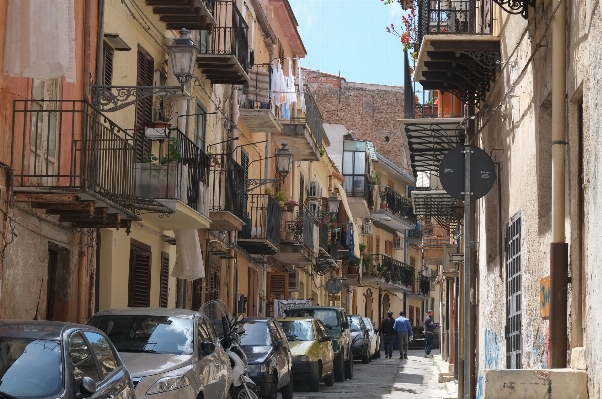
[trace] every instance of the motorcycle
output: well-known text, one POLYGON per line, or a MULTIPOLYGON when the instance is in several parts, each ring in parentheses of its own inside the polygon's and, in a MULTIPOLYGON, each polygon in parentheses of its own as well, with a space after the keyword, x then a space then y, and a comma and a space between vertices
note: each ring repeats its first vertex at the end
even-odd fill
POLYGON ((203 314, 207 316, 213 325, 220 340, 220 344, 229 357, 231 365, 233 381, 233 386, 232 399, 259 399, 257 392, 257 386, 251 379, 248 374, 248 365, 246 355, 239 345, 240 341, 240 336, 245 333, 244 329, 240 328, 240 323, 244 317, 241 315, 233 319, 227 310, 227 307, 223 301, 219 300, 214 300, 204 304, 199 311, 203 314))

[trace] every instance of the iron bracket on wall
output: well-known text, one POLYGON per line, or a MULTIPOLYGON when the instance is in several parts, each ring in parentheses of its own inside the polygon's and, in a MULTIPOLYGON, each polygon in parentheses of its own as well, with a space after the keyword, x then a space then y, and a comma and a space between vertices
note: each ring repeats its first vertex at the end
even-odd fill
POLYGON ((493 2, 499 5, 502 9, 508 13, 513 14, 520 14, 523 18, 528 19, 528 6, 535 7, 535 0, 493 0, 493 2))
POLYGON ((182 90, 181 86, 93 86, 93 99, 95 107, 104 112, 114 112, 125 108, 143 99, 155 96, 161 96, 165 99, 169 99, 182 94, 182 90))

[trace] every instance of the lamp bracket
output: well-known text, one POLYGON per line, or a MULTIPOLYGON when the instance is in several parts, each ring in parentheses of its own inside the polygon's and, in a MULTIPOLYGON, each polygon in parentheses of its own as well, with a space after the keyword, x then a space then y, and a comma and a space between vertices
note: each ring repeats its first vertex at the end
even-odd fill
POLYGON ((95 85, 92 87, 93 93, 94 105, 101 111, 106 112, 114 112, 125 108, 143 99, 154 96, 163 96, 166 100, 182 94, 182 90, 181 86, 102 86, 95 85))
POLYGON ((273 184, 284 181, 284 177, 282 178, 260 179, 249 179, 245 180, 246 186, 246 192, 249 192, 258 187, 272 183, 273 184))

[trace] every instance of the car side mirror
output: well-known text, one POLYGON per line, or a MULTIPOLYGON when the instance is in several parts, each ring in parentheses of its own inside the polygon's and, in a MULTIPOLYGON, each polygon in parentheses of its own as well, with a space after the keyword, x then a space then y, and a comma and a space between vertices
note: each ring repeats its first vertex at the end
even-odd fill
POLYGON ((201 342, 200 346, 200 350, 202 355, 207 355, 212 353, 215 351, 216 347, 215 343, 211 342, 201 342))
POLYGON ((320 341, 320 343, 332 341, 332 337, 330 335, 326 335, 326 336, 321 337, 319 341, 320 341))
POLYGON ((349 329, 349 322, 347 321, 343 321, 341 325, 343 329, 349 329))
POLYGON ((79 397, 88 397, 93 395, 97 390, 97 385, 93 378, 86 376, 84 378, 83 376, 80 386, 80 392, 83 394, 79 397))

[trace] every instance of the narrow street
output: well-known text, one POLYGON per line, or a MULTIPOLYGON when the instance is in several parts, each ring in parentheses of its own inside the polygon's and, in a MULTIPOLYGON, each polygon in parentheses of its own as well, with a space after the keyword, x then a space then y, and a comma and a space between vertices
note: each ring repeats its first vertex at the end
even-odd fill
POLYGON ((363 364, 359 361, 354 362, 354 375, 352 380, 347 380, 343 383, 336 383, 330 388, 321 383, 320 392, 310 392, 306 385, 295 385, 294 399, 319 398, 338 399, 349 398, 374 399, 407 399, 411 398, 430 399, 441 399, 449 397, 446 384, 437 382, 437 367, 434 358, 424 358, 424 350, 410 350, 408 360, 398 360, 399 352, 395 351, 392 359, 387 359, 383 356, 379 359, 374 359, 370 364, 363 364))

